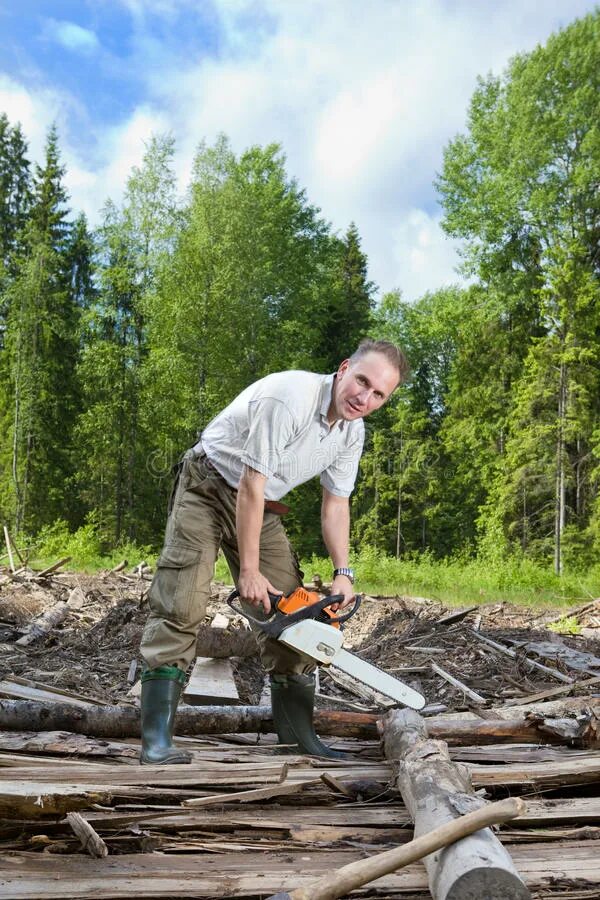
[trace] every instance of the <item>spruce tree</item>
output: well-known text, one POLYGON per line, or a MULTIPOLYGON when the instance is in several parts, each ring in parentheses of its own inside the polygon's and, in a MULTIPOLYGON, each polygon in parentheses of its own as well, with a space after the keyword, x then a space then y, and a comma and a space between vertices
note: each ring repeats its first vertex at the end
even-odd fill
POLYGON ((64 169, 61 165, 56 128, 51 128, 47 139, 44 166, 36 166, 33 183, 31 208, 23 236, 22 247, 16 258, 16 274, 7 292, 8 302, 6 346, 8 391, 3 416, 6 426, 2 448, 2 504, 17 530, 31 533, 64 514, 67 507, 67 482, 71 472, 71 438, 75 404, 74 372, 78 349, 79 310, 71 291, 69 264, 69 227, 66 205, 67 197, 63 184, 64 169))

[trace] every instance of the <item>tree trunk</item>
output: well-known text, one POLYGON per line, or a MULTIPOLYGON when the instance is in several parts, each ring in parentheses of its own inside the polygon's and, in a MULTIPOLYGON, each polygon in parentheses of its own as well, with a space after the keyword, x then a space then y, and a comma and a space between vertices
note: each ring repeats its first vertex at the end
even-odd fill
MULTIPOLYGON (((11 731, 66 731, 98 737, 123 738, 139 735, 139 711, 136 707, 91 705, 84 707, 46 701, 0 699, 0 729, 11 731)), ((521 719, 511 720, 445 720, 438 718, 427 721, 430 735, 457 746, 500 743, 573 744, 573 731, 569 729, 565 738, 559 719, 552 730, 552 720, 545 719, 538 722, 521 719)), ((235 733, 265 733, 274 731, 271 708, 258 706, 192 706, 180 705, 174 730, 180 735, 235 733)), ((377 722, 379 717, 375 714, 320 710, 315 713, 315 727, 318 733, 332 736, 374 739, 378 738, 377 722)), ((584 733, 576 742, 578 746, 596 746, 596 720, 592 717, 582 726, 584 733)))
MULTIPOLYGON (((386 714, 383 725, 386 758, 398 766, 397 785, 414 822, 415 838, 432 831, 436 828, 484 805, 484 801, 475 796, 466 767, 451 763, 446 743, 428 739, 425 720, 412 710, 393 710, 386 714)), ((530 900, 530 893, 517 872, 508 853, 490 829, 486 828, 424 858, 433 900, 471 900, 476 897, 491 900, 530 900)))

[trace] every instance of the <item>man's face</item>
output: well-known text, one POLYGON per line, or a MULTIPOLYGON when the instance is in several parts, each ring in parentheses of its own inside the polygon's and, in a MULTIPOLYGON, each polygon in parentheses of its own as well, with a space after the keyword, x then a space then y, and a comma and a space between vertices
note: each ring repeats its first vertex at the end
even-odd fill
POLYGON ((352 363, 347 359, 342 362, 337 373, 329 416, 330 421, 341 419, 349 421, 364 417, 378 409, 385 403, 399 383, 399 375, 397 369, 381 353, 369 352, 352 363))

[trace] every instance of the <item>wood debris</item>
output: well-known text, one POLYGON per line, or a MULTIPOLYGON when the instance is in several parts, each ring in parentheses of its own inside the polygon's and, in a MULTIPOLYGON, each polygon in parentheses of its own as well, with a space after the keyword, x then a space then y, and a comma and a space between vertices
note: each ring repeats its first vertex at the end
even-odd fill
MULTIPOLYGON (((166 896, 203 898, 262 897, 305 889, 346 866, 411 846, 412 820, 397 789, 393 767, 382 755, 375 722, 386 713, 386 701, 343 679, 321 678, 317 731, 350 759, 324 760, 278 755, 269 705, 258 705, 265 684, 253 636, 222 602, 229 587, 217 585, 198 644, 198 656, 230 660, 240 706, 186 706, 182 712, 177 743, 193 753, 191 766, 138 767, 137 707, 127 694, 139 669, 138 644, 147 614, 148 567, 124 562, 119 571, 97 575, 0 569, 0 822, 0 892, 3 897, 106 900, 117 897, 166 896), (16 645, 33 621, 60 602, 68 607, 65 617, 28 646, 16 645), (73 828, 73 821, 88 835, 85 846, 73 828)), ((599 681, 570 662, 581 657, 560 650, 561 646, 600 659, 600 643, 594 636, 556 635, 544 628, 557 614, 540 615, 531 629, 531 611, 497 603, 455 612, 425 599, 372 598, 346 628, 346 645, 353 651, 406 681, 417 678, 431 708, 448 707, 449 713, 426 718, 430 737, 447 741, 449 759, 468 771, 475 796, 493 802, 509 794, 526 799, 526 811, 497 835, 534 900, 592 900, 600 895, 597 843, 600 824, 599 681), (559 649, 554 655, 537 653, 533 645, 547 643, 559 649)), ((415 862, 361 886, 360 897, 421 900, 431 897, 424 863, 415 862)), ((581 626, 593 630, 596 602, 579 612, 581 626)), ((594 672, 595 664, 586 656, 585 669, 594 672)))

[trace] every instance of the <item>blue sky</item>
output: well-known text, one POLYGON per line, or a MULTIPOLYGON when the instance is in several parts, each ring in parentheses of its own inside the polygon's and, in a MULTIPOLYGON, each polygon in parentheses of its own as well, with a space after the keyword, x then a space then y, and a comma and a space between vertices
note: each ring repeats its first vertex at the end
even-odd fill
POLYGON ((176 166, 181 191, 186 188, 197 143, 225 131, 238 152, 253 143, 280 142, 288 159, 288 169, 339 232, 355 220, 370 262, 370 275, 383 291, 399 287, 408 299, 456 280, 457 251, 438 226, 441 214, 432 182, 441 165, 443 147, 464 125, 466 108, 479 74, 502 71, 514 53, 531 49, 553 31, 596 7, 592 0, 496 0, 153 0, 68 0, 7 2, 0 3, 0 107, 12 122, 21 121, 35 158, 40 160, 46 131, 54 120, 58 125, 72 207, 84 210, 94 224, 107 197, 118 201, 132 166, 139 163, 150 134, 172 132, 177 142, 176 166))

